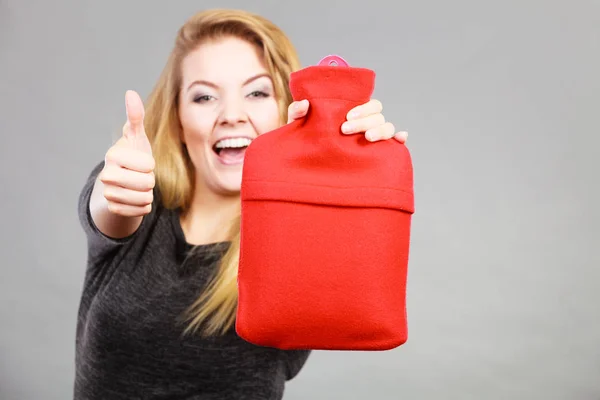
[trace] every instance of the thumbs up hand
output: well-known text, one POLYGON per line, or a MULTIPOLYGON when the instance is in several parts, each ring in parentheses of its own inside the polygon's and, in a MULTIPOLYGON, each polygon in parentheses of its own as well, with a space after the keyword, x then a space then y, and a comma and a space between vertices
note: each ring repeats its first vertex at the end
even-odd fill
POLYGON ((99 178, 103 185, 103 195, 108 203, 108 210, 114 214, 132 217, 138 217, 148 214, 151 210, 153 199, 153 190, 155 183, 154 169, 155 161, 152 155, 152 148, 144 127, 144 108, 142 100, 135 91, 127 91, 125 100, 126 106, 127 120, 123 128, 123 135, 107 152, 105 156, 105 164, 99 178))

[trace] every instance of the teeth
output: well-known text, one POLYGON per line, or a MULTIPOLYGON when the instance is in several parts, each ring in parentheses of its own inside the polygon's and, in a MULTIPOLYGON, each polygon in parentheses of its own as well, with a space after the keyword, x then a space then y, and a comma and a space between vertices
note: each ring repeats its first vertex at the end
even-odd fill
POLYGON ((219 149, 228 148, 238 148, 247 147, 251 142, 251 140, 247 138, 227 138, 229 139, 224 139, 219 141, 215 144, 215 148, 219 149))

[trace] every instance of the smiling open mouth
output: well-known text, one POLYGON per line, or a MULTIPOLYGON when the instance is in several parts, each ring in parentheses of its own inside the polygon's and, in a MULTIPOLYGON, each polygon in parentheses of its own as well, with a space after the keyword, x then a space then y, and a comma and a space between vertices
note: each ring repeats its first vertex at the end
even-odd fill
POLYGON ((244 158, 245 152, 252 140, 245 137, 240 137, 238 138, 229 138, 220 140, 213 146, 213 150, 217 155, 221 162, 228 165, 241 163, 244 158))

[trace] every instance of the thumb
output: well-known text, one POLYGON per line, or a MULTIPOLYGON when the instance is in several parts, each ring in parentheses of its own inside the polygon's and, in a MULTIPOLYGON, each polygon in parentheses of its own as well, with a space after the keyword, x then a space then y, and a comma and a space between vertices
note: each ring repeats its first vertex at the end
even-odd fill
POLYGON ((134 145, 134 147, 140 150, 151 153, 151 147, 144 128, 144 118, 145 112, 143 102, 138 93, 132 90, 128 90, 125 96, 125 100, 127 119, 127 126, 124 131, 124 135, 129 142, 134 145))
POLYGON ((295 101, 290 104, 288 108, 288 119, 287 123, 291 123, 293 121, 304 117, 307 115, 309 106, 309 101, 305 99, 300 101, 295 101))

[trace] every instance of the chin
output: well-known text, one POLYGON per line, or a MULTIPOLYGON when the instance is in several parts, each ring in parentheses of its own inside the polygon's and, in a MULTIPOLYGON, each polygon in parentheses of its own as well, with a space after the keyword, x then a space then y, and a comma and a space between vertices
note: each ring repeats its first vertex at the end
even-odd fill
POLYGON ((232 186, 224 188, 223 188, 222 192, 221 190, 222 195, 230 197, 231 196, 240 196, 241 190, 241 185, 239 185, 236 187, 232 186))
POLYGON ((239 172, 232 173, 222 174, 222 176, 218 177, 217 180, 213 186, 213 190, 217 193, 226 196, 239 196, 241 189, 241 175, 242 173, 241 166, 239 172))
POLYGON ((228 197, 235 196, 239 196, 241 189, 243 166, 243 159, 236 162, 229 162, 219 159, 218 155, 213 152, 212 157, 207 157, 204 163, 199 162, 199 164, 203 164, 203 168, 196 170, 198 177, 205 183, 201 185, 211 192, 220 196, 228 197))

